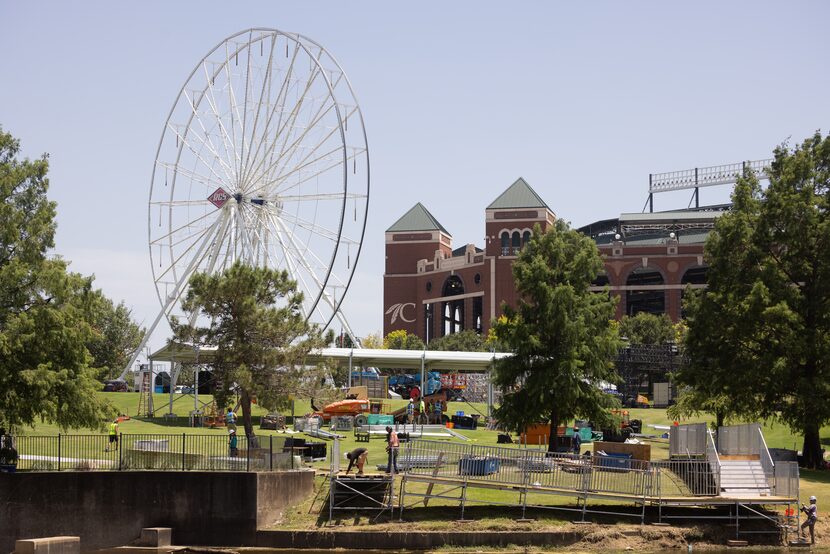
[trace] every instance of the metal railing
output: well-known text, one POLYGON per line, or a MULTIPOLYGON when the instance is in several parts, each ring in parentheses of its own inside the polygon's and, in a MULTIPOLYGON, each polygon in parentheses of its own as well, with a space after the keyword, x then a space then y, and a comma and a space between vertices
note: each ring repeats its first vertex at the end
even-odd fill
POLYGON ((780 461, 774 465, 774 485, 771 490, 772 494, 783 497, 794 498, 799 498, 799 468, 797 462, 790 461, 786 462, 780 461))
POLYGON ((774 488, 775 472, 775 464, 773 461, 759 425, 757 436, 758 443, 757 447, 759 454, 760 461, 765 477, 767 484, 771 490, 774 488))
POLYGON ((650 461, 650 467, 658 476, 658 487, 655 494, 662 498, 677 497, 719 496, 719 473, 713 470, 711 465, 707 460, 699 459, 669 459, 671 460, 650 461))
POLYGON ((257 437, 250 442, 243 434, 238 437, 236 450, 231 452, 227 435, 163 434, 120 434, 116 443, 107 435, 58 435, 54 436, 15 436, 14 443, 19 456, 17 469, 23 471, 92 470, 96 471, 147 470, 196 471, 265 471, 296 468, 298 463, 291 451, 283 452, 284 438, 269 436, 257 437))
POLYGON ((669 428, 669 444, 670 456, 673 458, 679 456, 698 456, 702 457, 707 455, 707 434, 708 430, 705 423, 698 424, 674 425, 669 428))
POLYGON ((745 168, 753 169, 759 179, 765 179, 772 160, 770 159, 744 162, 661 173, 651 174, 649 181, 649 192, 651 193, 696 188, 733 183, 742 175, 745 168))
POLYGON ((721 455, 728 456, 747 456, 760 454, 760 444, 758 439, 761 428, 759 423, 751 423, 747 424, 723 426, 718 429, 718 451, 721 455))
POLYGON ((718 451, 714 441, 714 437, 712 431, 707 428, 706 431, 707 438, 706 447, 706 457, 711 470, 714 474, 715 478, 715 486, 716 494, 720 493, 722 466, 718 451))
POLYGON ((409 475, 428 476, 432 478, 461 479, 469 483, 501 484, 507 487, 524 487, 528 489, 553 489, 643 497, 653 491, 653 475, 649 462, 610 456, 582 456, 538 450, 459 444, 416 439, 410 442, 401 457, 402 465, 409 475))

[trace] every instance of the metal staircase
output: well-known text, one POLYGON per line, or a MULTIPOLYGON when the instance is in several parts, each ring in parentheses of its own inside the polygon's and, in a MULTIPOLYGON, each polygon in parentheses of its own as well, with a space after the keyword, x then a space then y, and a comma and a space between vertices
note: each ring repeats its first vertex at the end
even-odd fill
POLYGON ((737 498, 743 496, 751 497, 768 496, 771 492, 767 477, 759 459, 732 459, 728 457, 721 457, 720 490, 722 494, 737 498))

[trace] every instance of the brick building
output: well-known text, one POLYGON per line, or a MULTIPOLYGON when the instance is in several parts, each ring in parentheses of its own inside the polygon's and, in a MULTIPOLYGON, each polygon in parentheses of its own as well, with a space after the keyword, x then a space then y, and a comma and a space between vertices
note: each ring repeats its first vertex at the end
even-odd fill
MULTIPOLYGON (((454 249, 450 232, 419 202, 386 230, 385 237, 386 258, 384 280, 384 334, 402 329, 419 336, 425 341, 466 329, 487 333, 491 321, 500 315, 502 303, 514 304, 516 297, 511 266, 537 223, 544 229, 555 221, 556 215, 524 179, 520 178, 485 208, 485 248, 469 244, 454 249)), ((617 318, 639 312, 668 313, 675 321, 681 317, 681 294, 686 286, 705 286, 703 245, 706 235, 725 206, 679 211, 622 215, 618 218, 598 221, 579 230, 596 240, 605 263, 605 272, 595 281, 595 290, 600 291, 606 286, 618 297, 617 318)))

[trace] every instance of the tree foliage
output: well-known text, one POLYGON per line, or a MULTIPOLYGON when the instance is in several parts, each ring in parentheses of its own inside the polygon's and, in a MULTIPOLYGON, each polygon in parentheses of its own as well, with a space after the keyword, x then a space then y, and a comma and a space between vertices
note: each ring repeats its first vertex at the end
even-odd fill
POLYGON ((113 301, 105 296, 100 290, 95 290, 92 295, 89 317, 93 337, 87 342, 87 347, 92 357, 91 366, 95 368, 98 379, 110 379, 122 371, 141 342, 145 331, 136 324, 132 318, 131 310, 122 302, 116 305, 113 301))
POLYGON ((701 409, 722 397, 730 399, 725 412, 748 418, 775 418, 804 434, 803 454, 809 467, 821 463, 819 429, 830 419, 830 242, 830 138, 817 133, 793 149, 782 146, 776 149, 769 173, 769 186, 763 191, 749 172, 735 186, 732 211, 719 219, 705 247, 709 265, 707 290, 692 296, 687 306, 689 312, 687 347, 690 363, 677 377, 701 398, 701 409))
POLYGON ((182 306, 187 315, 199 316, 196 324, 173 322, 175 340, 202 346, 215 346, 216 350, 212 364, 219 387, 214 396, 219 406, 229 406, 233 395, 232 386, 238 387, 246 436, 253 439, 254 433, 251 418, 251 404, 254 397, 258 404, 270 410, 286 409, 292 396, 313 396, 313 390, 319 387, 321 374, 304 366, 305 356, 313 349, 321 348, 333 341, 333 332, 324 336, 319 328, 307 322, 302 312, 302 293, 297 291, 295 282, 290 280, 286 271, 279 271, 236 263, 221 274, 196 274, 190 279, 189 288, 182 306))
POLYGON ((111 406, 96 396, 99 385, 90 366, 90 357, 86 345, 94 334, 88 322, 92 302, 91 279, 67 272, 65 261, 48 258, 47 253, 54 243, 56 205, 45 197, 48 189, 48 162, 46 156, 34 161, 18 159, 19 141, 0 129, 0 302, 0 423, 12 428, 33 424, 40 419, 54 423, 63 428, 101 428, 104 419, 114 414, 111 406))
POLYGON ((620 320, 618 330, 620 337, 627 338, 630 344, 645 345, 658 345, 673 342, 676 337, 675 327, 668 314, 653 314, 641 312, 633 316, 625 316, 620 320))
POLYGON ((606 410, 614 401, 596 386, 600 381, 617 381, 612 361, 619 346, 616 327, 611 324, 615 307, 614 301, 608 295, 591 293, 591 284, 603 267, 598 249, 591 239, 571 229, 565 222, 559 220, 543 234, 537 225, 531 239, 523 249, 513 266, 514 281, 520 298, 515 309, 504 305, 504 315, 493 325, 495 336, 513 352, 513 356, 499 361, 495 366, 494 383, 503 389, 503 401, 496 411, 496 418, 515 429, 540 421, 548 421, 555 427, 575 417, 584 417, 602 424, 610 419, 606 410))
POLYGON ((404 330, 397 330, 389 333, 384 339, 383 344, 383 348, 388 349, 413 350, 423 350, 425 347, 423 340, 419 336, 409 333, 404 330))
POLYGON ((429 350, 440 351, 454 351, 477 352, 489 351, 489 347, 487 342, 480 334, 473 330, 468 329, 460 332, 447 335, 431 340, 427 347, 429 350))

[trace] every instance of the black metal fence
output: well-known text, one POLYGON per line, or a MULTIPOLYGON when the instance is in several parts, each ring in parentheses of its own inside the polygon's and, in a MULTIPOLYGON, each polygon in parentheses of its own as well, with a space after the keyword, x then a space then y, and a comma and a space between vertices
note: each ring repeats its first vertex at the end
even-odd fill
POLYGON ((255 437, 251 440, 241 434, 237 438, 236 447, 232 449, 228 435, 162 434, 119 434, 116 441, 108 435, 58 435, 52 436, 14 436, 13 441, 18 454, 17 471, 104 470, 243 471, 266 471, 298 468, 302 464, 291 448, 284 449, 285 438, 270 436, 255 437))

